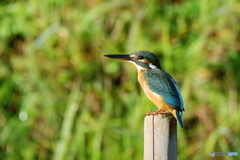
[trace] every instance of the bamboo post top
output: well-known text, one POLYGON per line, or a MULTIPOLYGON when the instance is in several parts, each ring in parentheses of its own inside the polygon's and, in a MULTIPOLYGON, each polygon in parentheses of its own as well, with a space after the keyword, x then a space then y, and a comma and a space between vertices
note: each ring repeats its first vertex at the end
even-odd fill
POLYGON ((170 114, 172 113, 163 113, 161 114, 145 116, 144 125, 144 160, 176 160, 177 158, 177 132, 176 128, 177 124, 176 119, 170 114))

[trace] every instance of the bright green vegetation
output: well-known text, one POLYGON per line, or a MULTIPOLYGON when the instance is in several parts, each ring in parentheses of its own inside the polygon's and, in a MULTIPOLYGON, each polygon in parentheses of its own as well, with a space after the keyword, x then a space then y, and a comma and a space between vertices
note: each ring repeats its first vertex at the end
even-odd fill
MULTIPOLYGON (((136 69, 132 64, 106 58, 103 54, 127 54, 139 50, 148 50, 160 57, 163 68, 174 77, 181 89, 185 103, 185 110, 183 119, 186 129, 181 129, 178 125, 178 158, 199 160, 212 159, 209 155, 211 151, 221 152, 240 152, 240 105, 239 101, 240 79, 240 10, 240 3, 236 0, 186 0, 171 2, 166 0, 160 1, 109 1, 43 0, 17 0, 13 1, 1 0, 0 5, 0 159, 9 160, 53 159, 58 160, 139 160, 143 158, 143 124, 144 114, 149 111, 157 109, 151 101, 145 96, 137 82, 136 69)), ((234 159, 234 157, 216 157, 220 159, 234 159)))

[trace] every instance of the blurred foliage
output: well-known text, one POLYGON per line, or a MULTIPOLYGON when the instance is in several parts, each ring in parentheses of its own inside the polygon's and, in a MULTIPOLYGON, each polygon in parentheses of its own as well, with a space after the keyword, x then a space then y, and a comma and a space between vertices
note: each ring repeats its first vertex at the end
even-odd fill
MULTIPOLYGON (((84 159, 91 160, 107 159, 122 160, 143 159, 143 121, 144 113, 157 108, 147 99, 137 83, 136 70, 133 65, 105 58, 103 54, 127 54, 139 50, 149 50, 156 54, 160 57, 163 68, 175 78, 181 89, 185 103, 186 111, 183 118, 185 129, 178 128, 178 158, 199 160, 206 159, 214 159, 209 156, 211 151, 221 152, 240 152, 240 132, 239 128, 240 114, 239 92, 240 88, 240 9, 240 3, 236 0, 220 0, 216 1, 198 0, 168 0, 115 1, 92 0, 88 1, 78 0, 27 0, 1 0, 0 5, 0 159, 54 159, 59 160, 84 159)), ((214 157, 220 159, 234 159, 234 157, 214 157)))

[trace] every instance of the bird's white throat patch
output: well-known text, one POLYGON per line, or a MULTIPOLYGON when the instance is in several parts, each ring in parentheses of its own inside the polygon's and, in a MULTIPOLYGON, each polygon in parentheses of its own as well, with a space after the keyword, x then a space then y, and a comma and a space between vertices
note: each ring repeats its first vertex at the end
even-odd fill
MULTIPOLYGON (((139 71, 143 70, 147 70, 147 68, 141 67, 141 66, 136 64, 136 63, 132 61, 127 61, 135 65, 138 70, 139 71)), ((150 63, 149 66, 151 69, 156 69, 158 68, 154 65, 150 63)))
POLYGON ((139 71, 144 70, 148 70, 146 68, 142 67, 141 66, 136 64, 136 63, 132 61, 127 61, 135 65, 138 70, 139 71))

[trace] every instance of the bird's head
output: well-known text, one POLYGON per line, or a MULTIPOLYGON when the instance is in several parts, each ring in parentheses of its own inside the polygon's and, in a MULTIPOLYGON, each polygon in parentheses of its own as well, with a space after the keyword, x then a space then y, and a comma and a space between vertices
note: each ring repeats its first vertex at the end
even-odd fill
POLYGON ((141 51, 134 52, 129 55, 105 55, 106 57, 113 58, 121 60, 125 60, 130 62, 134 64, 138 69, 139 70, 155 69, 157 68, 161 69, 160 63, 158 58, 152 53, 148 51, 143 50, 141 51))

